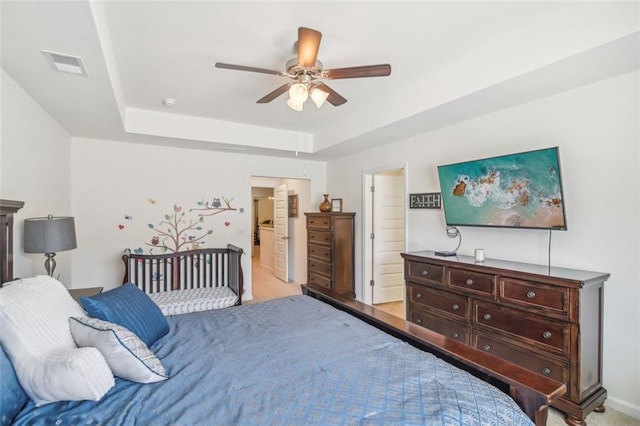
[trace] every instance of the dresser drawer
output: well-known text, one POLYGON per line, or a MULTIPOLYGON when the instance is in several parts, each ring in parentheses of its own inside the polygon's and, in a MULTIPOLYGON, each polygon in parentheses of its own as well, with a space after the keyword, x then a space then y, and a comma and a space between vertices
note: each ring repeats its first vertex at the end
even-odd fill
POLYGON ((546 311, 565 317, 569 316, 569 289, 562 287, 556 287, 524 281, 507 278, 500 278, 500 297, 502 301, 529 308, 533 308, 537 309, 542 308, 546 311))
POLYGON ((518 347, 478 332, 474 332, 472 338, 472 346, 498 357, 517 364, 537 373, 551 378, 562 383, 567 383, 569 376, 569 369, 567 363, 524 350, 518 347))
POLYGON ((329 217, 321 217, 315 216, 311 217, 307 216, 307 228, 324 229, 330 229, 331 225, 331 218, 329 217))
POLYGON ((409 278, 414 279, 423 280, 435 283, 444 284, 444 266, 435 265, 426 263, 412 261, 408 261, 406 266, 407 268, 407 273, 409 278))
POLYGON ((468 345, 469 343, 469 327, 436 316, 412 307, 409 307, 408 320, 429 329, 446 336, 457 340, 468 345))
POLYGON ((332 261, 331 260, 331 249, 330 247, 313 244, 308 245, 308 256, 311 257, 328 262, 332 261))
POLYGON ((454 316, 452 317, 466 321, 469 321, 469 301, 467 297, 419 285, 409 282, 408 287, 409 291, 408 296, 410 303, 424 307, 432 308, 445 315, 454 316))
POLYGON ((324 244, 329 245, 331 241, 331 232, 319 231, 310 231, 312 230, 308 231, 308 243, 313 243, 324 244))
POLYGON ((466 290, 467 291, 484 295, 495 296, 496 292, 496 276, 492 274, 487 274, 469 271, 453 268, 449 268, 449 284, 454 287, 466 290))
POLYGON ((507 332, 517 337, 526 339, 531 344, 543 350, 550 350, 562 355, 568 355, 569 349, 569 338, 570 324, 561 322, 530 314, 526 314, 521 311, 478 302, 474 302, 474 315, 473 322, 480 327, 507 332))
POLYGON ((311 259, 308 259, 308 273, 316 273, 330 277, 331 276, 332 268, 331 264, 311 259))
POLYGON ((316 273, 309 272, 308 275, 308 282, 320 285, 326 288, 331 289, 331 279, 320 275, 316 273))

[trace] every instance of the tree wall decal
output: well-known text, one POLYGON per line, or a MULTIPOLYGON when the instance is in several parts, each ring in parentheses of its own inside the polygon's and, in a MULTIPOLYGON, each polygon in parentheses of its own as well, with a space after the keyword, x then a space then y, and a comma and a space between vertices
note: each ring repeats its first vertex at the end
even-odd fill
POLYGON ((214 197, 211 203, 203 199, 196 204, 202 207, 194 208, 190 209, 190 211, 203 211, 207 213, 199 213, 199 216, 212 216, 221 213, 225 211, 233 211, 238 210, 230 205, 234 198, 227 198, 223 196, 219 197, 214 197))
POLYGON ((204 218, 201 214, 197 219, 186 217, 186 213, 181 206, 173 205, 173 214, 165 214, 164 219, 156 225, 149 223, 148 227, 153 230, 155 234, 152 238, 146 245, 152 247, 151 253, 156 246, 164 252, 177 252, 185 246, 187 250, 198 248, 200 243, 204 238, 213 233, 213 229, 203 230, 204 218))

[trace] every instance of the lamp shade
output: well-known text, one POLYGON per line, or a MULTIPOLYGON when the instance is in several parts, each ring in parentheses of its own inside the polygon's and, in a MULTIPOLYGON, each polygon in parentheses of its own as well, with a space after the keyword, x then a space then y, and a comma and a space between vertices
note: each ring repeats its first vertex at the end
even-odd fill
POLYGON ((77 247, 74 219, 73 217, 55 217, 51 216, 47 217, 24 219, 24 253, 54 253, 73 249, 77 247))
POLYGON ((308 96, 308 90, 306 85, 301 83, 297 83, 292 85, 289 89, 289 94, 290 98, 296 102, 303 103, 307 100, 308 96))
POLYGON ((303 111, 303 107, 304 101, 300 102, 293 98, 291 98, 287 100, 287 105, 292 109, 299 112, 303 111))
POLYGON ((313 88, 310 93, 310 96, 314 103, 316 104, 317 108, 321 107, 328 97, 329 93, 328 93, 317 88, 313 88))

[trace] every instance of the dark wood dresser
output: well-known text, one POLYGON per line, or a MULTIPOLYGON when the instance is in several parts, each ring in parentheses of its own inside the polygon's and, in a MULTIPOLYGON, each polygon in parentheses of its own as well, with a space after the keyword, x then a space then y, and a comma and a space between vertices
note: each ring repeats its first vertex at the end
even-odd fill
POLYGON ((346 296, 355 297, 354 270, 354 221, 355 213, 305 213, 307 226, 308 282, 318 284, 346 296))
POLYGON ((602 386, 603 287, 610 274, 489 259, 482 263, 475 263, 472 256, 441 257, 430 251, 402 253, 405 266, 407 320, 418 324, 566 384, 567 392, 552 405, 567 414, 567 423, 575 425, 585 424, 584 418, 592 411, 603 411, 607 392, 602 386))

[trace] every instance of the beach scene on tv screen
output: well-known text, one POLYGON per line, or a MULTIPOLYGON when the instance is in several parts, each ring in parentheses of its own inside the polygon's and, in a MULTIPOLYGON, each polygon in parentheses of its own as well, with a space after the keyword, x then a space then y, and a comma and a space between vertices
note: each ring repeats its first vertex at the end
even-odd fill
POLYGON ((557 147, 540 150, 454 164, 438 167, 443 202, 447 224, 458 225, 566 229, 561 180, 557 147))

